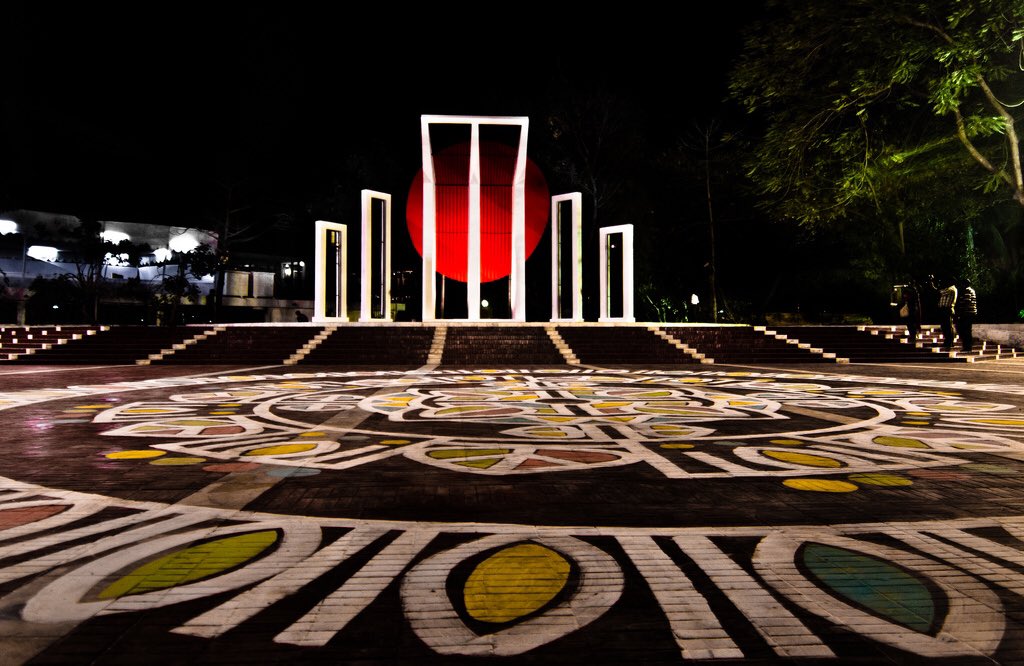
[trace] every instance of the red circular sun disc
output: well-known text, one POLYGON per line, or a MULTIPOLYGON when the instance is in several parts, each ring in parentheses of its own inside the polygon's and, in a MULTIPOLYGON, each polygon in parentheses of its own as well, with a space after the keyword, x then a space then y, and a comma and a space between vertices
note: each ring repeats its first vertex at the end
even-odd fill
MULTIPOLYGON (((509 146, 494 142, 480 142, 481 282, 488 282, 508 276, 511 271, 511 229, 512 187, 517 151, 509 146)), ((444 149, 434 155, 436 214, 436 270, 447 277, 462 282, 467 280, 469 144, 463 143, 444 149)), ((550 204, 549 190, 541 170, 528 158, 526 166, 525 254, 528 259, 538 245, 548 221, 550 204)), ((416 250, 422 257, 423 197, 423 173, 420 169, 410 186, 406 212, 408 230, 416 250)))

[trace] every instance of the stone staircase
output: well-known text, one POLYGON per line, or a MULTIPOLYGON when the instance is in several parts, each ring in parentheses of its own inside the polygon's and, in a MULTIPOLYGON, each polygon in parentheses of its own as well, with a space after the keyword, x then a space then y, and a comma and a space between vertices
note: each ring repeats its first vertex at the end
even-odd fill
POLYGON ((558 351, 564 362, 570 365, 579 365, 580 361, 575 355, 564 340, 554 325, 545 326, 545 331, 558 351))
POLYGON ((920 340, 910 345, 903 327, 873 326, 789 326, 771 327, 652 324, 536 323, 467 324, 460 322, 385 324, 352 322, 327 326, 307 324, 237 324, 167 328, 139 326, 93 327, 0 327, 0 363, 63 364, 317 365, 402 366, 434 365, 488 367, 585 364, 598 366, 736 364, 983 362, 1024 356, 1021 350, 978 341, 974 354, 940 350, 941 334, 936 327, 922 327, 920 340))
POLYGON ((440 365, 470 366, 491 365, 559 365, 566 362, 551 338, 542 326, 448 326, 440 365))
POLYGON ((19 356, 16 362, 32 364, 86 364, 109 365, 133 364, 195 335, 197 329, 186 327, 169 328, 138 326, 102 326, 88 330, 59 345, 46 349, 39 349, 30 356, 19 356))
POLYGON ((337 324, 332 324, 324 327, 324 328, 284 361, 284 365, 295 365, 307 356, 337 329, 337 324))
POLYGON ((220 325, 205 330, 191 340, 181 345, 168 354, 152 359, 152 364, 197 365, 282 365, 308 342, 323 330, 320 326, 307 325, 290 327, 273 326, 220 325))
POLYGON ((560 325, 556 329, 565 342, 582 364, 607 365, 682 364, 700 364, 701 360, 668 340, 656 335, 645 326, 606 326, 560 325))
POLYGON ((705 356, 709 363, 784 363, 837 362, 837 356, 764 327, 732 326, 694 326, 680 327, 666 326, 664 331, 705 356))
POLYGON ((785 326, 773 327, 775 332, 829 353, 835 354, 837 358, 847 359, 851 363, 918 363, 954 361, 958 359, 943 355, 935 354, 923 346, 910 345, 897 339, 873 332, 865 326, 785 326))
MULTIPOLYGON (((959 335, 955 337, 954 350, 948 351, 943 348, 944 342, 941 327, 934 325, 922 325, 919 331, 916 347, 923 349, 951 360, 972 363, 1024 357, 1024 350, 1008 345, 988 342, 975 336, 973 350, 969 353, 961 351, 959 335)), ((873 325, 864 328, 872 334, 899 341, 904 344, 910 345, 907 329, 902 325, 873 325)))
POLYGON ((320 344, 296 363, 300 365, 337 365, 418 366, 427 363, 435 330, 435 326, 368 325, 342 324, 320 344))
POLYGON ((93 326, 74 326, 53 325, 49 326, 0 326, 0 363, 7 363, 19 361, 25 362, 34 360, 37 353, 46 351, 104 330, 109 327, 93 326))

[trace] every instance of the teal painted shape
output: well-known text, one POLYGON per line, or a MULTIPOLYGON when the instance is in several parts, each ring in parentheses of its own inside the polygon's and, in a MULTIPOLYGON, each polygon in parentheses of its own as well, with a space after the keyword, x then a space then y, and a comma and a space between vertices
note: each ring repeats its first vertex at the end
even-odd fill
POLYGON ((845 598, 885 619, 922 633, 927 633, 935 621, 936 607, 931 591, 920 580, 903 569, 888 562, 865 554, 841 548, 809 542, 802 551, 803 562, 811 573, 829 590, 841 598, 845 598))

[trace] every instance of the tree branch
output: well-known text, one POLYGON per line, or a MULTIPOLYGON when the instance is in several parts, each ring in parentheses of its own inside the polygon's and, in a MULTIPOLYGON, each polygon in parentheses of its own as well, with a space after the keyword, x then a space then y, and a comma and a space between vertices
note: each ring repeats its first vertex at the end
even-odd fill
MULTIPOLYGON (((1004 121, 1013 170, 1012 180, 1003 170, 996 170, 992 165, 973 145, 967 137, 962 116, 958 109, 953 110, 956 116, 958 136, 975 160, 992 173, 997 174, 1013 189, 1013 198, 1024 206, 1024 175, 1022 169, 1019 140, 1015 130, 1014 119, 994 94, 984 76, 979 73, 974 77, 989 104, 1004 121)), ((902 19, 909 24, 933 32, 949 44, 955 44, 955 40, 938 26, 904 16, 902 19)))
POLYGON ((1013 197, 1024 205, 1024 176, 1022 170, 1019 141, 1015 129, 1013 117, 998 100, 984 78, 979 73, 975 78, 990 104, 999 114, 1003 118, 1006 129, 1014 175, 1012 185, 1015 191, 1013 197))
POLYGON ((981 166, 994 175, 998 175, 1008 184, 1012 186, 1013 182, 1005 172, 995 167, 973 144, 967 135, 963 117, 958 108, 954 108, 954 114, 956 119, 957 135, 961 142, 966 148, 971 155, 981 166))

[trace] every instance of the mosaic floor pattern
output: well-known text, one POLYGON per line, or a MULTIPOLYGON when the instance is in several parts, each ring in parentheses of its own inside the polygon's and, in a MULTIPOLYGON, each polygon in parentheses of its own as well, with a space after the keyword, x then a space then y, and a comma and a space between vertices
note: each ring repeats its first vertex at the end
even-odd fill
POLYGON ((0 656, 2 663, 121 663, 159 647, 162 663, 323 661, 373 663, 474 663, 487 656, 525 663, 676 663, 688 660, 792 660, 979 663, 1020 663, 1024 598, 1024 385, 808 372, 802 371, 523 369, 286 372, 176 376, 0 392, 5 462, 0 480, 0 656))

